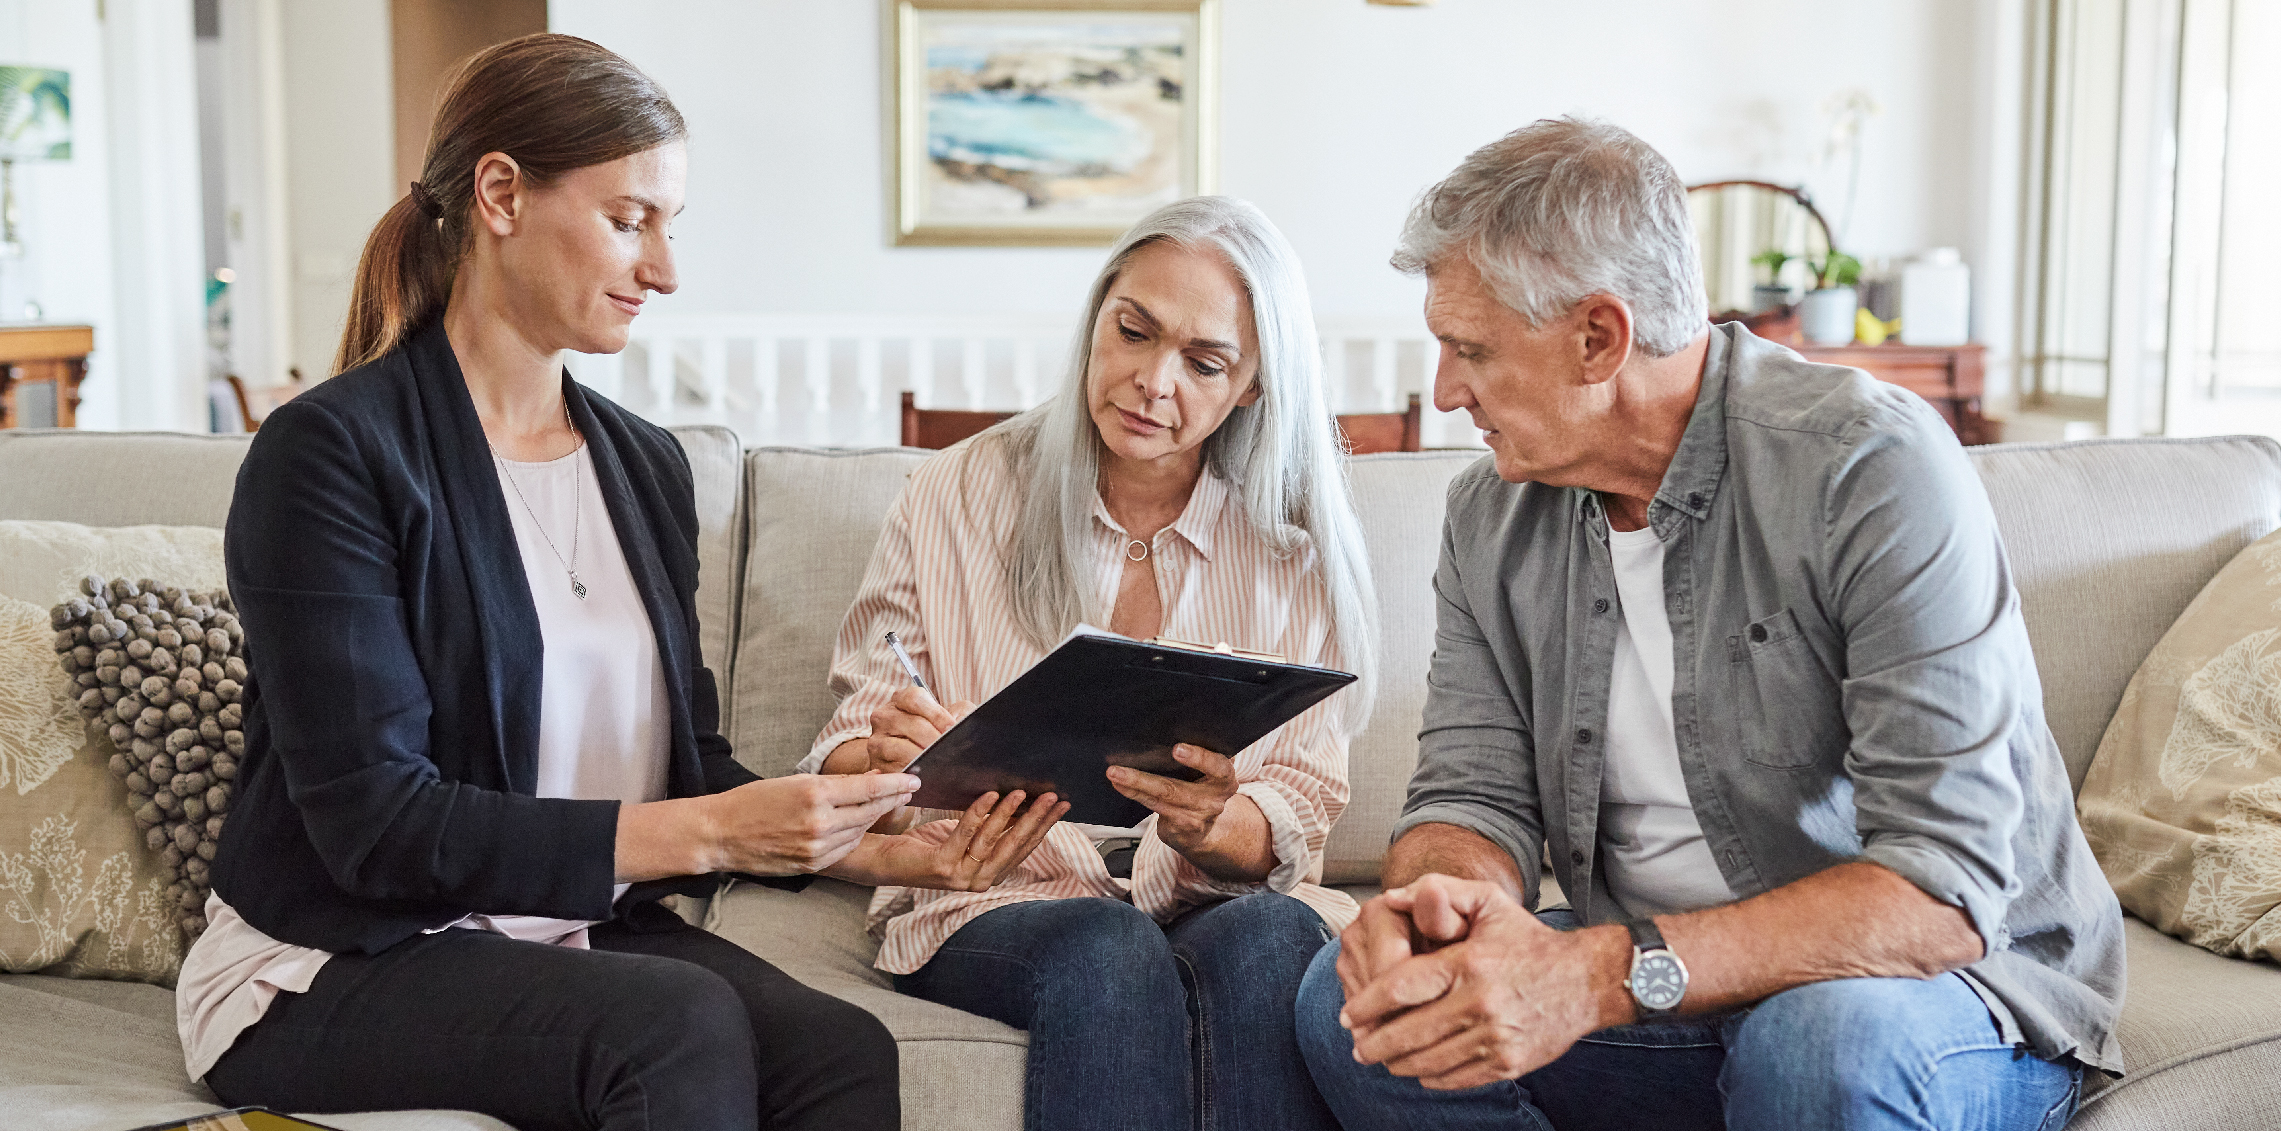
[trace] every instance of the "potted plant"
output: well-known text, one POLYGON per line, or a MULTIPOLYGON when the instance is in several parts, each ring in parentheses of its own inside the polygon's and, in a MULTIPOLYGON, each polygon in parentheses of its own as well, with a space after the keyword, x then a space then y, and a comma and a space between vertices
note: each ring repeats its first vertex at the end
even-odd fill
POLYGON ((1803 297, 1800 310, 1800 329, 1806 340, 1814 345, 1846 345, 1854 341, 1856 329, 1857 294, 1854 288, 1861 274, 1861 263, 1856 257, 1831 249, 1820 262, 1808 261, 1816 286, 1803 297))
POLYGON ((1751 257, 1751 264, 1767 269, 1767 280, 1753 286, 1751 314, 1764 314, 1790 305, 1792 301, 1791 290, 1781 277, 1784 270, 1794 257, 1779 248, 1768 248, 1751 257))

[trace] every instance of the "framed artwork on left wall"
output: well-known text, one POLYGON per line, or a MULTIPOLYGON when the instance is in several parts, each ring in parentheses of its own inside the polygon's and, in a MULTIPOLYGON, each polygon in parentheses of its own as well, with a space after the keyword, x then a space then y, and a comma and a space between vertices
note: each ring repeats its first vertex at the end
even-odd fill
POLYGON ((1156 206, 1216 189, 1218 0, 885 0, 885 98, 890 238, 897 245, 1020 246, 1104 246, 1156 206))

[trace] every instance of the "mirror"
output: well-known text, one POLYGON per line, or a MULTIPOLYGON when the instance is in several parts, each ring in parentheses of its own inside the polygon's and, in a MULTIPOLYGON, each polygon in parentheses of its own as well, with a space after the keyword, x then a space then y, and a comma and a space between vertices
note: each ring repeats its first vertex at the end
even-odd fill
POLYGON ((1728 314, 1759 315, 1796 302, 1813 283, 1807 260, 1823 260, 1832 246, 1828 225, 1803 190, 1757 181, 1722 181, 1690 186, 1687 191, 1695 233, 1698 241, 1713 320, 1728 314), (1769 252, 1780 252, 1786 259, 1778 273, 1770 273, 1765 261, 1769 252))

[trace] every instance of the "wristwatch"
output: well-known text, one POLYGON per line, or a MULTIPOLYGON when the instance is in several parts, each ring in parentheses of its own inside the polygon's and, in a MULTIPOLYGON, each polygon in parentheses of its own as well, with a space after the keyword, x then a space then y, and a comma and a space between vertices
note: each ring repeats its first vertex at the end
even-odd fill
POLYGON ((1683 1000, 1688 984, 1688 972, 1680 958, 1669 949, 1652 919, 1643 918, 1626 924, 1633 942, 1633 954, 1627 986, 1644 1017, 1654 1017, 1672 1014, 1683 1000))

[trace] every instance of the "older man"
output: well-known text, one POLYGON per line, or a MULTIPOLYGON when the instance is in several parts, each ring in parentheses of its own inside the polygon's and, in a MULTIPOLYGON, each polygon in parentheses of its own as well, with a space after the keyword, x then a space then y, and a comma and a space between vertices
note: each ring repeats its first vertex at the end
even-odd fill
POLYGON ((1851 369, 1812 364, 1735 326, 1708 327, 1685 191, 1668 163, 1638 139, 1605 123, 1542 121, 1478 151, 1416 205, 1394 263, 1428 279, 1427 324, 1443 345, 1436 406, 1469 411, 1494 454, 1451 485, 1438 575, 1439 623, 1418 768, 1383 871, 1387 889, 1312 966, 1299 1003, 1299 1034, 1318 1086, 1348 1128, 2059 1128, 2072 1113, 2084 1069, 2120 1070, 2113 1034, 2124 982, 2119 909, 2082 839, 1988 499, 1955 439, 1923 400, 1851 369), (1530 915, 1547 858, 1572 907, 1530 915))

